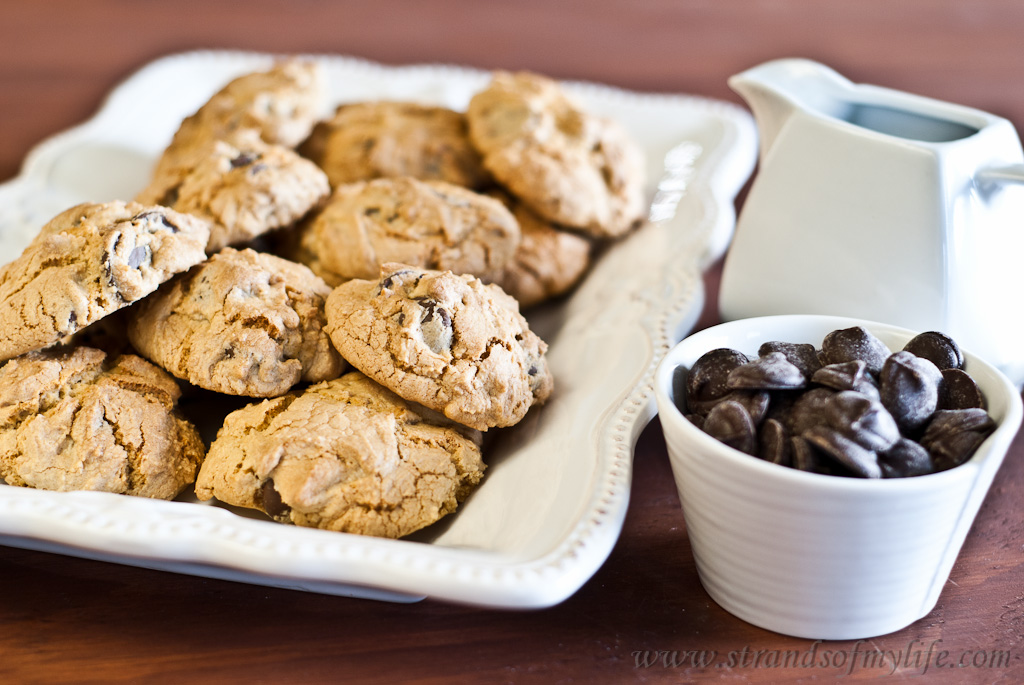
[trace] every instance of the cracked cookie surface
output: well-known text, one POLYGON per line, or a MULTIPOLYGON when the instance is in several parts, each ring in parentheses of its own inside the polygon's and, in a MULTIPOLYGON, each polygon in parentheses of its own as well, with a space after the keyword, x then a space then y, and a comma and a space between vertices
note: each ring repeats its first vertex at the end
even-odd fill
POLYGON ((205 450, 198 433, 190 423, 179 416, 175 408, 180 391, 173 377, 141 358, 130 354, 113 358, 94 348, 74 347, 32 352, 11 360, 0 369, 0 474, 9 485, 61 491, 94 490, 170 500, 194 480, 205 450))
POLYGON ((270 254, 226 248, 138 305, 129 323, 129 338, 138 351, 176 376, 205 389, 236 395, 269 397, 283 394, 300 381, 318 382, 336 377, 343 369, 343 362, 326 335, 324 306, 331 289, 308 268, 270 254))
POLYGON ((519 226, 512 214, 497 200, 448 183, 398 178, 355 183, 338 187, 327 202, 301 229, 296 256, 333 287, 351 278, 373 279, 378 276, 382 263, 399 262, 422 268, 473 274, 486 281, 493 281, 501 275, 520 242, 519 226))
POLYGON ((553 381, 544 356, 547 347, 519 313, 516 301, 496 286, 488 285, 470 276, 415 269, 403 264, 384 264, 378 280, 352 280, 336 288, 327 301, 327 329, 338 351, 355 367, 404 398, 442 412, 452 420, 479 430, 518 423, 533 405, 543 403, 553 391, 553 381))
POLYGON ((0 361, 53 344, 156 290, 162 282, 204 260, 210 228, 203 220, 165 208, 118 201, 100 204, 83 204, 70 208, 47 223, 20 256, 0 269, 0 361))
POLYGON ((252 404, 228 415, 197 478, 196 493, 201 500, 214 498, 232 505, 262 510, 278 521, 338 531, 396 538, 413 532, 454 511, 483 476, 484 467, 479 451, 479 434, 454 427, 420 407, 409 404, 360 373, 353 371, 339 378, 307 388, 304 392, 252 404))
POLYGON ((270 231, 290 225, 301 218, 329 194, 330 188, 326 176, 317 166, 285 146, 264 143, 254 130, 244 130, 221 140, 210 141, 207 147, 197 154, 193 164, 175 179, 163 179, 161 187, 164 191, 161 196, 153 187, 142 192, 137 199, 164 203, 178 211, 196 216, 207 221, 211 232, 207 252, 211 254, 229 245, 238 245, 270 231))
POLYGON ((330 118, 316 125, 308 140, 300 147, 300 151, 318 164, 325 171, 333 186, 376 178, 408 176, 424 180, 439 180, 470 188, 480 188, 490 179, 482 166, 480 156, 469 140, 466 120, 464 114, 442 107, 407 102, 377 101, 341 105, 330 118))
POLYGON ((156 164, 149 187, 137 199, 143 202, 159 203, 181 179, 203 160, 212 142, 226 138, 241 130, 253 129, 264 142, 293 148, 307 137, 322 111, 326 92, 326 79, 322 66, 315 62, 293 59, 277 62, 267 71, 244 74, 230 81, 210 98, 192 115, 184 119, 156 164))
POLYGON ((485 168, 508 190, 542 217, 552 222, 583 231, 595 237, 618 237, 629 231, 642 217, 644 209, 644 165, 642 152, 617 122, 588 114, 566 96, 558 82, 532 73, 496 72, 490 84, 471 99, 467 112, 471 140, 482 154, 485 168))

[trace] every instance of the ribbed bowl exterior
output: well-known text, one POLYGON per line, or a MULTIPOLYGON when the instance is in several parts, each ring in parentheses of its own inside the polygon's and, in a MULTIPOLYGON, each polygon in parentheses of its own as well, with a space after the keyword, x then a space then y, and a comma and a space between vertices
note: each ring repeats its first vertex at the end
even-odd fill
POLYGON ((819 344, 829 331, 861 324, 896 351, 915 333, 871 322, 824 316, 780 316, 735 321, 692 335, 670 351, 656 373, 656 393, 661 421, 694 555, 702 585, 721 606, 742 619, 769 630, 810 639, 860 639, 897 631, 925 615, 934 607, 966 535, 1021 420, 1021 395, 999 371, 968 354, 968 370, 982 387, 998 427, 968 463, 949 471, 913 478, 868 481, 806 473, 765 462, 728 448, 691 425, 673 401, 682 374, 701 354, 718 347, 731 347, 755 356, 758 345, 768 340, 819 344))

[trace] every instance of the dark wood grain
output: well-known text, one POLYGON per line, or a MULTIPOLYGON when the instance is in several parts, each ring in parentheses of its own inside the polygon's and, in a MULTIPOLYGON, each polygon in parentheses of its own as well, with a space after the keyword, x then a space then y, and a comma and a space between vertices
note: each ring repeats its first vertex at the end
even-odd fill
MULTIPOLYGON (((769 668, 771 650, 910 650, 911 660, 896 675, 919 676, 928 645, 973 659, 1004 649, 1009 659, 997 668, 929 668, 926 682, 1024 682, 1024 443, 1019 437, 1001 470, 934 612, 905 630, 864 643, 814 643, 762 631, 728 615, 705 594, 698 581, 657 421, 645 430, 637 443, 630 507, 620 540, 606 563, 579 592, 556 608, 510 613, 427 601, 407 606, 332 597, 178 575, 0 547, 0 682, 418 682, 682 682, 723 677, 736 681, 874 680, 892 668, 769 668), (740 655, 763 651, 760 667, 694 667, 690 650, 714 651, 716 664, 740 655), (663 652, 649 667, 637 667, 637 654, 663 652)), ((487 68, 529 68, 559 77, 592 80, 640 90, 687 92, 740 102, 724 83, 729 75, 773 57, 800 55, 824 61, 849 77, 983 108, 1024 125, 1024 6, 1017 0, 862 0, 858 2, 677 0, 586 0, 320 2, 312 0, 187 3, 117 0, 70 1, 6 0, 0 4, 0 181, 14 176, 27 152, 44 138, 90 117, 113 86, 150 60, 176 51, 211 48, 354 55, 387 63, 444 62, 487 68)), ((699 327, 716 322, 717 265, 708 272, 709 299, 699 327)))

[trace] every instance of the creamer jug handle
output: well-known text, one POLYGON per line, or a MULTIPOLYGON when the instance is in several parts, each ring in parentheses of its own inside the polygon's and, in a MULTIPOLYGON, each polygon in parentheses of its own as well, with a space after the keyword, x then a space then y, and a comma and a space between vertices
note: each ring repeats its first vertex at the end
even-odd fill
POLYGON ((1000 186, 1008 183, 1019 184, 1024 184, 1024 164, 1013 164, 999 167, 993 167, 982 169, 975 174, 975 179, 979 187, 987 189, 994 189, 993 186, 1000 186))

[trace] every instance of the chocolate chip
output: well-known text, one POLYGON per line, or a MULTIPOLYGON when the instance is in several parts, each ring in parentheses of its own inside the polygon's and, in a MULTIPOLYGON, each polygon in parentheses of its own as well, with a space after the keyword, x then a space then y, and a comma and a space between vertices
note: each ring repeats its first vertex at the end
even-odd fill
POLYGON ((686 398, 688 406, 693 407, 698 403, 713 400, 717 400, 729 392, 726 384, 729 372, 750 360, 743 354, 735 350, 724 348, 719 348, 704 354, 693 364, 686 378, 686 398))
POLYGON ((770 405, 770 397, 769 393, 762 391, 733 390, 719 398, 702 402, 695 402, 690 408, 693 412, 705 417, 714 406, 724 401, 731 400, 736 401, 743 405, 747 410, 755 424, 760 424, 767 412, 770 405))
POLYGON ((882 404, 855 391, 842 391, 831 396, 824 405, 825 415, 829 425, 847 438, 855 442, 865 449, 875 451, 883 451, 888 449, 900 439, 900 432, 895 420, 882 404))
POLYGON ((259 154, 251 152, 242 152, 230 161, 230 166, 232 169, 237 168, 251 164, 261 157, 259 154))
POLYGON ((176 233, 180 230, 178 226, 169 220, 164 212, 153 210, 148 210, 135 215, 131 220, 133 223, 153 220, 154 218, 173 232, 176 233))
POLYGON ((738 402, 743 405, 750 415, 755 424, 758 425, 764 420, 770 405, 770 393, 762 391, 754 391, 734 390, 726 395, 725 399, 733 400, 738 402))
POLYGON ((827 426, 816 426, 801 434, 803 438, 826 455, 830 457, 855 475, 866 478, 881 478, 882 471, 876 454, 846 437, 836 430, 827 426))
POLYGON ((423 297, 413 299, 415 300, 420 307, 424 309, 425 313, 421 319, 421 323, 427 323, 432 320, 434 314, 435 308, 437 308, 439 304, 437 301, 431 298, 423 297))
POLYGON ((754 454, 757 446, 756 435, 756 429, 752 419, 743 405, 735 401, 725 401, 716 405, 709 413, 704 421, 703 430, 723 443, 748 454, 754 454))
POLYGON ((905 438, 900 438, 894 445, 887 450, 878 454, 878 460, 884 478, 903 477, 910 477, 932 473, 935 469, 931 456, 927 450, 915 441, 905 438))
POLYGON ((938 388, 943 376, 932 362, 906 351, 900 351, 892 355, 886 360, 879 378, 881 401, 893 416, 902 429, 912 431, 926 423, 938 406, 938 388))
POLYGON ((880 400, 880 393, 879 388, 874 376, 866 372, 863 377, 852 389, 874 400, 880 400))
POLYGON ((450 351, 453 333, 451 315, 440 303, 431 298, 416 298, 417 303, 424 309, 424 313, 420 321, 423 340, 435 353, 442 354, 450 351))
POLYGON ((769 341, 761 345, 758 350, 758 355, 763 357, 775 352, 782 353, 790 363, 797 367, 806 378, 810 378, 821 366, 817 351, 813 345, 802 343, 793 343, 778 341, 769 341))
POLYGON ((854 390, 864 379, 866 372, 866 363, 861 360, 854 360, 847 362, 831 364, 821 367, 811 377, 811 382, 838 390, 854 390))
POLYGON ((792 450, 788 432, 780 421, 773 419, 767 419, 762 426, 759 435, 759 457, 767 461, 784 466, 790 466, 792 462, 792 450))
POLYGON ((258 503, 265 512, 272 517, 276 518, 283 515, 289 511, 290 507, 285 503, 276 489, 272 479, 267 479, 262 485, 258 491, 260 501, 258 503))
POLYGON ((938 410, 952 409, 985 408, 985 401, 984 396, 980 388, 970 375, 961 369, 953 368, 942 369, 942 380, 939 387, 938 410))
POLYGON ((799 436, 795 436, 790 439, 790 444, 791 462, 793 467, 799 470, 814 473, 827 473, 828 469, 823 462, 819 452, 805 439, 799 436))
POLYGON ((838 391, 853 390, 875 400, 880 398, 877 384, 872 374, 868 373, 864 362, 860 360, 850 362, 831 364, 823 367, 811 377, 812 382, 838 391))
POLYGON ((814 388, 801 395, 794 403, 784 423, 792 435, 800 435, 813 426, 827 424, 826 404, 834 392, 825 388, 814 388))
POLYGON ((916 336, 907 343, 903 349, 932 362, 939 370, 952 369, 962 369, 964 364, 964 357, 962 351, 954 340, 942 333, 934 331, 929 331, 916 336))
POLYGON ((879 373, 885 361, 891 355, 891 350, 874 335, 861 326, 856 326, 850 328, 833 331, 826 335, 822 344, 822 351, 828 364, 841 363, 858 360, 864 361, 868 371, 875 374, 879 373))
POLYGON ((737 367, 730 371, 727 377, 726 386, 731 389, 764 390, 797 389, 806 386, 806 378, 799 368, 790 362, 782 352, 772 352, 767 355, 756 359, 737 367))
POLYGON ((964 431, 946 436, 941 441, 932 441, 929 445, 929 450, 934 462, 935 471, 944 471, 967 462, 987 436, 985 434, 974 431, 964 431))
POLYGON ((148 260, 150 253, 150 248, 147 246, 136 246, 130 253, 127 260, 129 268, 137 269, 145 262, 148 260))
POLYGON ((393 286, 397 277, 414 272, 412 269, 401 269, 390 274, 380 281, 380 289, 390 288, 393 286))
POLYGON ((977 408, 953 410, 940 410, 935 412, 920 441, 922 446, 932 455, 937 470, 944 470, 960 465, 969 459, 991 431, 995 428, 995 424, 984 409, 977 408))
POLYGON ((447 309, 439 307, 435 309, 436 314, 440 318, 443 325, 450 328, 452 324, 451 316, 447 309))
POLYGON ((978 408, 968 408, 953 410, 940 410, 935 412, 931 422, 927 426, 922 442, 930 438, 935 438, 948 434, 964 431, 977 431, 988 432, 994 428, 995 424, 985 410, 978 408))
POLYGON ((777 391, 769 392, 769 406, 766 414, 766 418, 772 418, 781 422, 789 431, 789 423, 793 408, 796 402, 806 391, 801 390, 795 391, 777 391))

